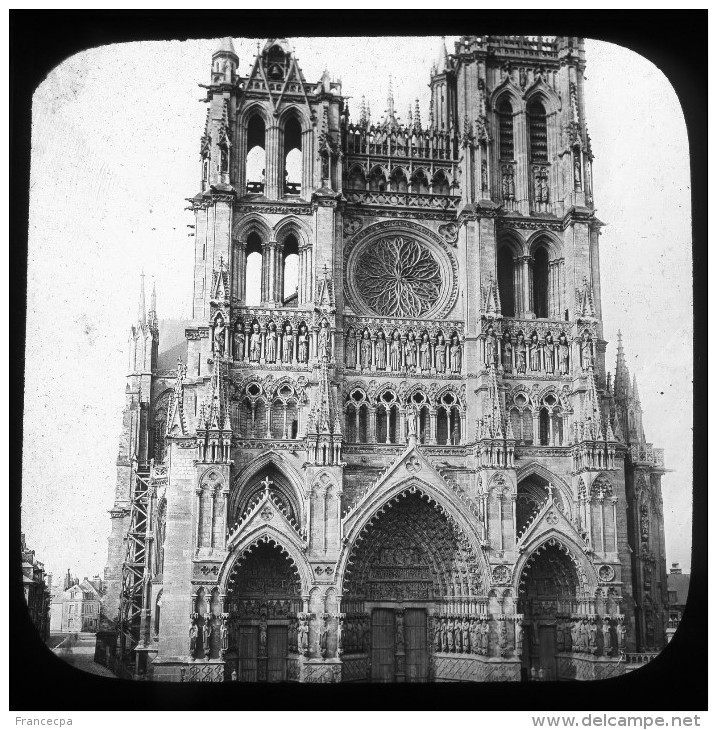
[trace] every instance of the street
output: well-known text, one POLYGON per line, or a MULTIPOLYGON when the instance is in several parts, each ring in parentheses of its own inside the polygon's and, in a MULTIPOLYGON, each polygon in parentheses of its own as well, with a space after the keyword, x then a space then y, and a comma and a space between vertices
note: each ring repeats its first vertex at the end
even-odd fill
POLYGON ((60 658, 82 671, 97 675, 117 678, 110 670, 94 662, 95 642, 95 633, 80 633, 76 634, 68 634, 60 644, 52 650, 60 658))

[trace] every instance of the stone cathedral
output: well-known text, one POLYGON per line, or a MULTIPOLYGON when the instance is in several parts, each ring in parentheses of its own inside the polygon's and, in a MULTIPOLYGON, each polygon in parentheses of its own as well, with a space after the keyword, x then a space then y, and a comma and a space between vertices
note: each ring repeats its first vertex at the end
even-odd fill
POLYGON ((341 85, 326 71, 317 83, 307 82, 287 39, 267 39, 243 77, 231 39, 225 39, 212 56, 206 122, 199 144, 198 191, 188 201, 195 215, 194 308, 177 344, 164 342, 154 294, 146 311, 143 283, 138 322, 131 329, 126 397, 109 542, 107 613, 115 628, 103 638, 107 660, 121 676, 163 681, 364 682, 587 680, 615 676, 654 656, 665 644, 666 576, 661 487, 663 452, 645 441, 637 382, 630 378, 620 340, 614 377, 605 367, 599 255, 600 222, 594 214, 591 141, 585 123, 584 40, 572 37, 464 36, 449 54, 444 43, 430 73, 430 109, 412 105, 404 122, 397 115, 392 94, 379 120, 362 101, 351 116, 341 85), (162 353, 171 349, 171 366, 162 366, 162 353))

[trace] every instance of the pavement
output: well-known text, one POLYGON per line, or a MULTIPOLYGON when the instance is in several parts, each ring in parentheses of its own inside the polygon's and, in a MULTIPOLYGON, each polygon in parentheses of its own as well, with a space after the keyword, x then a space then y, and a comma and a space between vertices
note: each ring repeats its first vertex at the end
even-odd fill
POLYGON ((94 661, 95 645, 95 633, 79 633, 77 634, 68 634, 59 645, 53 648, 53 652, 60 658, 80 670, 92 674, 109 677, 116 678, 115 674, 105 667, 94 661))

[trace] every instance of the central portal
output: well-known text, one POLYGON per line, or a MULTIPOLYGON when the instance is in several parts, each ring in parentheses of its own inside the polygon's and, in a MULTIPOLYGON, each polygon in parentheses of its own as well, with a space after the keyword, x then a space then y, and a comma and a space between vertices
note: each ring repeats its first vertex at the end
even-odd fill
POLYGON ((477 558, 465 537, 439 507, 417 491, 402 493, 385 507, 366 529, 350 557, 344 591, 344 601, 352 630, 345 654, 363 655, 370 664, 369 680, 375 682, 425 682, 432 679, 433 653, 438 650, 429 638, 430 616, 456 612, 451 606, 465 605, 480 592, 480 569, 477 558), (353 625, 367 626, 365 641, 354 641, 353 625))

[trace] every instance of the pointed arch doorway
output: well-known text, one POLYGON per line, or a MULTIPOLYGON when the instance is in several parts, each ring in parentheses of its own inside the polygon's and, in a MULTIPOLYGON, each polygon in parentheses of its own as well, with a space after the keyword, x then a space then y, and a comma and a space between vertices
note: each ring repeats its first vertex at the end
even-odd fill
POLYGON ((239 681, 252 682, 278 682, 288 680, 288 663, 297 650, 294 630, 301 607, 301 584, 295 565, 275 542, 261 542, 235 562, 228 581, 227 598, 231 631, 230 648, 227 658, 239 681))
MULTIPOLYGON (((451 621, 462 621, 478 610, 478 597, 481 591, 478 559, 465 537, 443 509, 418 490, 406 490, 387 503, 367 524, 349 554, 342 601, 349 625, 358 627, 357 642, 351 632, 346 653, 364 653, 370 661, 369 682, 424 682, 432 679, 432 655, 442 649, 433 642, 440 616, 451 621)), ((471 653, 466 644, 464 653, 471 653)))
POLYGON ((575 565, 564 547, 555 540, 550 540, 541 546, 528 558, 521 573, 518 609, 523 615, 525 638, 523 643, 522 666, 524 678, 555 680, 559 678, 558 655, 561 651, 570 650, 569 626, 570 617, 576 610, 581 584, 575 565))

